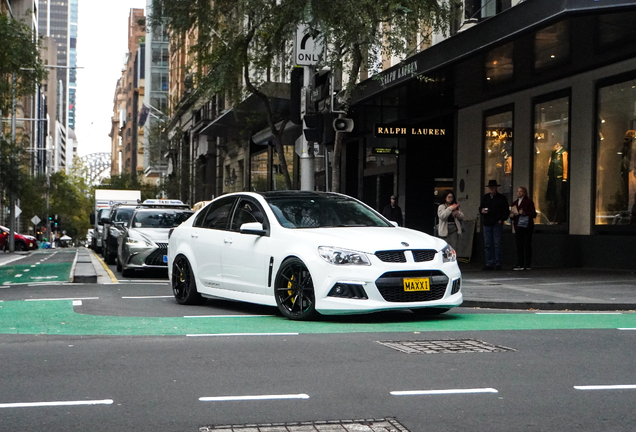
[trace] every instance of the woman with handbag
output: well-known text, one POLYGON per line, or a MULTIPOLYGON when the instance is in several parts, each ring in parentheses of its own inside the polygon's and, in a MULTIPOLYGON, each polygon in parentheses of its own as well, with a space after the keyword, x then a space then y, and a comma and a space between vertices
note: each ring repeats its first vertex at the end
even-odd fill
POLYGON ((512 270, 531 270, 532 246, 532 238, 534 227, 534 219, 537 215, 534 202, 527 196, 527 189, 524 187, 518 187, 517 192, 517 199, 512 202, 510 217, 512 219, 515 232, 515 236, 517 248, 517 264, 512 270))
POLYGON ((459 209, 459 204, 455 201, 455 197, 453 191, 448 191, 443 195, 444 201, 438 208, 438 216, 439 220, 438 227, 438 233, 439 237, 444 239, 453 249, 457 250, 458 236, 462 234, 462 227, 461 222, 464 218, 464 214, 459 209))

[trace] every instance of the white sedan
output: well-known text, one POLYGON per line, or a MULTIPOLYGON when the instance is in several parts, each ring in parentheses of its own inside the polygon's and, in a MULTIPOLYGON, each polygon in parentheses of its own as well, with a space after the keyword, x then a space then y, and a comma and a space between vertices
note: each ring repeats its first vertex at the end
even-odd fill
POLYGON ((442 313, 462 303, 461 274, 457 264, 455 251, 444 241, 415 230, 398 227, 360 201, 342 194, 299 191, 275 191, 262 193, 238 193, 225 195, 214 200, 174 230, 169 238, 168 259, 169 275, 176 300, 181 304, 199 304, 207 298, 221 298, 279 307, 282 314, 289 319, 304 320, 313 318, 318 314, 351 314, 388 310, 409 309, 417 313, 430 314, 442 313))

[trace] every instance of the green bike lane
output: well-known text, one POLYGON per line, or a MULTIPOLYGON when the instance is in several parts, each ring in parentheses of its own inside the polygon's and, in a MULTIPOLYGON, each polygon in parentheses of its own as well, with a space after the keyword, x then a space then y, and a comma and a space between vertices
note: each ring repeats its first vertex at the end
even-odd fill
POLYGON ((24 284, 46 282, 67 282, 71 280, 71 272, 76 253, 76 250, 41 250, 33 253, 17 261, 0 266, 0 285, 9 285, 24 284))
POLYGON ((636 328, 636 313, 498 313, 490 311, 486 313, 473 312, 469 313, 451 312, 441 316, 417 318, 410 314, 370 315, 360 317, 324 317, 320 320, 309 322, 291 321, 279 316, 224 316, 189 318, 185 317, 133 317, 86 315, 74 311, 73 300, 58 300, 54 301, 0 301, 0 334, 47 335, 157 336, 250 335, 270 334, 274 335, 379 332, 432 332, 512 330, 601 329, 636 328))

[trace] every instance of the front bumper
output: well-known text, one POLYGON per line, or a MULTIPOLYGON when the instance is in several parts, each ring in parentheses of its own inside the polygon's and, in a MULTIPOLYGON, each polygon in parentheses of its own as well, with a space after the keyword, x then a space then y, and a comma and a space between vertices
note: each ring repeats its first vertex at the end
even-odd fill
POLYGON ((167 256, 167 243, 157 244, 157 247, 139 246, 127 245, 128 249, 128 253, 125 268, 156 268, 167 269, 167 260, 163 258, 167 256))

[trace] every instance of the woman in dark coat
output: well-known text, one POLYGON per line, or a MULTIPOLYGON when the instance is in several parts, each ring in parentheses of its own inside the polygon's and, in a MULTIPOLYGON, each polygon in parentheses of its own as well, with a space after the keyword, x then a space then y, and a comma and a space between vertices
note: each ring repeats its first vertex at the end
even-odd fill
POLYGON ((534 219, 537 215, 534 202, 527 196, 527 189, 524 187, 518 187, 517 192, 517 198, 512 203, 510 216, 514 225, 517 250, 517 264, 512 270, 531 270, 532 248, 532 238, 534 227, 534 219))

